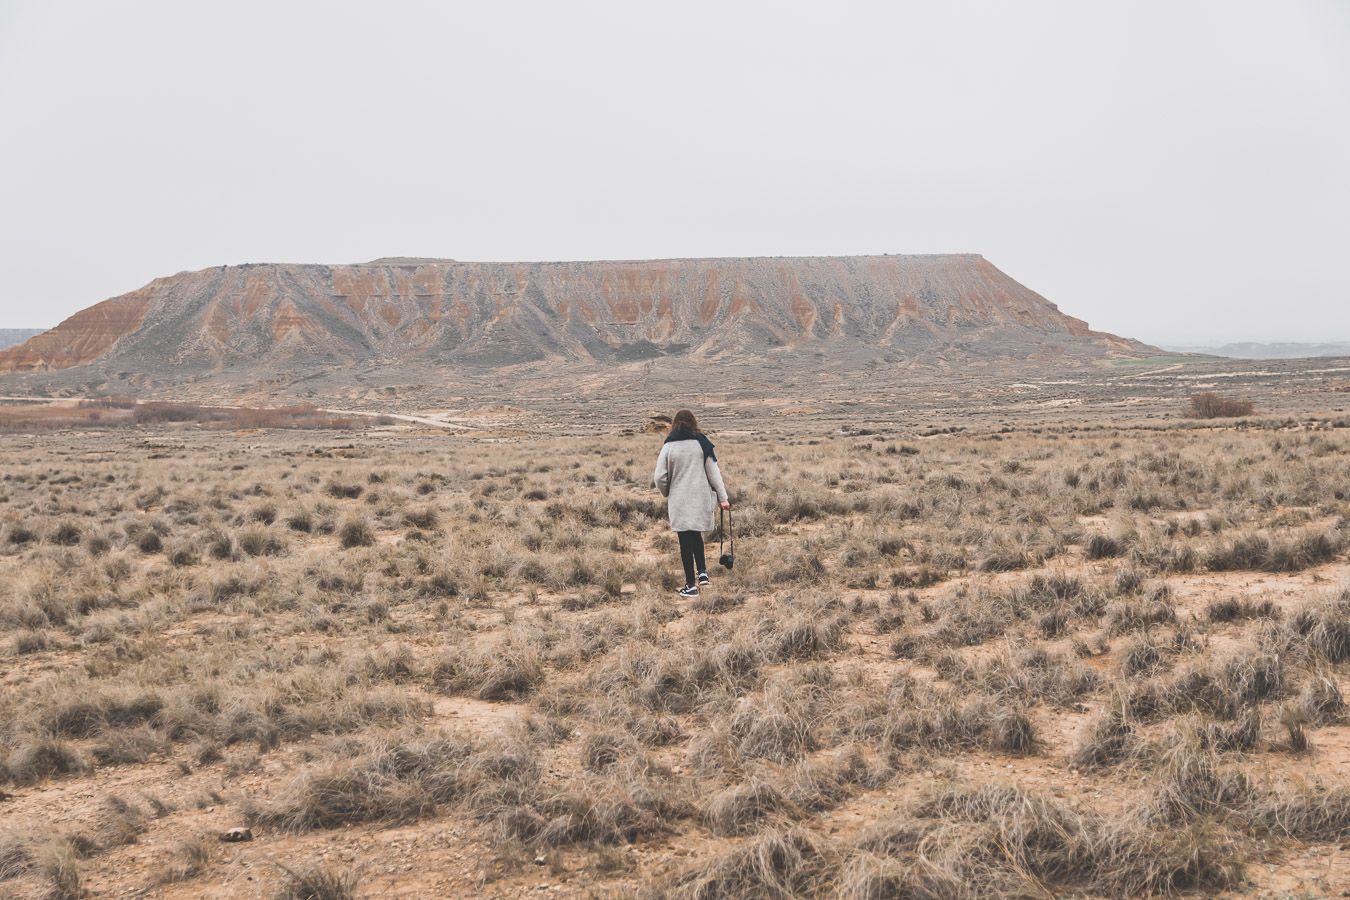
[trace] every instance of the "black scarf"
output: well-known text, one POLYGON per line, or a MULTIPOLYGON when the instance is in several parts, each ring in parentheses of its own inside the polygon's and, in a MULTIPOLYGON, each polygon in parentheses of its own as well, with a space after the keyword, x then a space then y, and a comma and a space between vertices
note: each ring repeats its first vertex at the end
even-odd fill
POLYGON ((695 432, 685 427, 681 427, 672 431, 665 439, 664 443, 687 440, 697 440, 702 448, 705 459, 710 459, 716 462, 716 458, 713 444, 702 432, 695 432))

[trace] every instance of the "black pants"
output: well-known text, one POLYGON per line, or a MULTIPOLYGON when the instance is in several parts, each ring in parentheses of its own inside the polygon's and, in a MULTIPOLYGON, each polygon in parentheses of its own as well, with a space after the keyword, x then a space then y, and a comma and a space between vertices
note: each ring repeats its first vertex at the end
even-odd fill
POLYGON ((687 586, 692 586, 696 584, 696 575, 706 571, 703 536, 700 531, 679 531, 678 535, 682 562, 687 586))

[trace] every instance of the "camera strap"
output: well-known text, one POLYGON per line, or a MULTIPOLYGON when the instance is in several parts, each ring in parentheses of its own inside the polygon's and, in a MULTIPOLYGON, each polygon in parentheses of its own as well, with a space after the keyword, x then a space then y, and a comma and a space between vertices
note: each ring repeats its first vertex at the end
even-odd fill
POLYGON ((730 510, 719 509, 719 558, 721 557, 723 549, 723 537, 729 537, 730 541, 731 550, 734 556, 734 530, 732 527, 732 515, 730 510), (723 516, 725 517, 725 526, 722 520, 723 516))

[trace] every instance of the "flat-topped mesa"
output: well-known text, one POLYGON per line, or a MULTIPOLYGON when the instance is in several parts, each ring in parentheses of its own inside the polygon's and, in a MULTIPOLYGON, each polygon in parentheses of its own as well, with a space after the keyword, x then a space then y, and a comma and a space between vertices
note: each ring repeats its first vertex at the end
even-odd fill
POLYGON ((549 360, 573 363, 614 363, 682 353, 709 360, 784 353, 814 346, 860 364, 886 353, 922 363, 928 352, 1008 359, 1051 356, 1141 355, 1152 349, 1130 340, 1092 331, 976 254, 832 257, 688 259, 574 262, 479 262, 395 257, 354 265, 250 264, 179 273, 81 311, 47 332, 0 354, 0 372, 48 371, 98 363, 134 372, 209 371, 246 368, 283 370, 294 364, 409 363, 485 367, 549 360))

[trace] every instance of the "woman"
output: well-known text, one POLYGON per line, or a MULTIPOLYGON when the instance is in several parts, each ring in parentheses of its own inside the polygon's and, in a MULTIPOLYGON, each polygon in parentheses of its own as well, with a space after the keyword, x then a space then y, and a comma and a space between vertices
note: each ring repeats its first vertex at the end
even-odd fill
POLYGON ((700 586, 710 582, 704 557, 703 533, 714 529, 715 498, 723 510, 731 508, 711 441, 703 435, 692 412, 680 409, 675 415, 656 464, 653 481, 662 494, 669 498, 668 509, 671 527, 678 535, 686 585, 678 592, 681 597, 695 597, 700 586))

